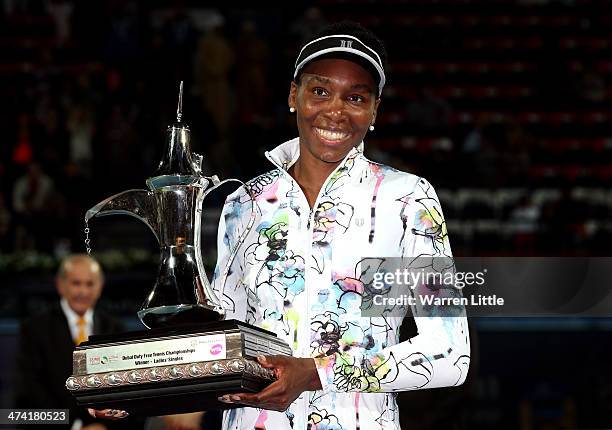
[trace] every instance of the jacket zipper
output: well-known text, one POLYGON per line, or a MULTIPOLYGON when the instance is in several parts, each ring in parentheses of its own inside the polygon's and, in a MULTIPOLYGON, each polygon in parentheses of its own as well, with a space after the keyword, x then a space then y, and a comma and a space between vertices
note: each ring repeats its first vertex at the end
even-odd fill
MULTIPOLYGON (((270 154, 267 150, 265 153, 266 158, 274 165, 298 188, 303 200, 309 209, 307 224, 308 244, 304 258, 305 262, 304 274, 305 278, 306 309, 304 322, 300 328, 301 335, 300 344, 301 351, 297 352, 302 356, 308 357, 310 356, 306 346, 310 344, 309 336, 310 330, 310 303, 308 286, 306 282, 311 256, 312 258, 312 239, 314 226, 313 225, 315 212, 318 207, 320 198, 329 180, 339 169, 343 167, 346 159, 333 170, 324 182, 311 209, 304 192, 294 178, 289 174, 285 168, 277 163, 271 158, 270 154)), ((307 393, 300 396, 304 396, 304 418, 307 420, 309 399, 307 393)))

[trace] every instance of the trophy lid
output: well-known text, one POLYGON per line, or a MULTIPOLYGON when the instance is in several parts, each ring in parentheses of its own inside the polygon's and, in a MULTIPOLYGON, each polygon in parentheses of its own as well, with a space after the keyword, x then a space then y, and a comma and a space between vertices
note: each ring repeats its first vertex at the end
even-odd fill
POLYGON ((186 185, 198 181, 201 176, 201 165, 202 157, 197 154, 192 154, 190 140, 190 130, 188 125, 182 121, 183 85, 183 80, 180 84, 177 111, 177 121, 167 128, 165 150, 154 177, 148 179, 147 183, 151 189, 172 185, 186 185))

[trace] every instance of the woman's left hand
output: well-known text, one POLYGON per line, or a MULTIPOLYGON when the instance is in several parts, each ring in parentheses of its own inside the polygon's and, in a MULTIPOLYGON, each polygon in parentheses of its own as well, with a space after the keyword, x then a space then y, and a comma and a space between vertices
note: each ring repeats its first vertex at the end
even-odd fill
POLYGON ((237 403, 268 410, 285 411, 289 406, 302 392, 322 389, 316 366, 312 358, 297 358, 289 356, 274 355, 272 356, 261 356, 257 358, 261 366, 265 368, 274 369, 277 380, 258 393, 244 393, 228 394, 218 397, 220 401, 227 403, 237 403))
POLYGON ((91 408, 87 408, 88 412, 93 418, 98 418, 108 420, 118 420, 126 417, 130 414, 124 410, 108 409, 100 410, 96 410, 91 408))

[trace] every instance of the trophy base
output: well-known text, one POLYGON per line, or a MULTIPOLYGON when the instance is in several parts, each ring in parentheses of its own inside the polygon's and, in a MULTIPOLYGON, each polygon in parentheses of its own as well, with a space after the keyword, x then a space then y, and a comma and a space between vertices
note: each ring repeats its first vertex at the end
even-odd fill
POLYGON ((222 395, 243 392, 259 392, 271 382, 262 382, 260 378, 239 375, 237 376, 214 378, 208 381, 181 385, 170 384, 165 386, 140 387, 136 389, 116 392, 105 390, 107 392, 77 396, 77 404, 82 407, 98 409, 116 409, 128 411, 131 415, 144 416, 154 416, 235 408, 241 405, 220 402, 217 398, 222 395))
POLYGON ((262 368, 255 359, 257 355, 291 355, 291 349, 273 333, 235 320, 229 320, 189 326, 156 329, 127 333, 116 336, 92 336, 90 340, 78 346, 73 354, 73 374, 65 384, 80 406, 97 409, 119 409, 128 411, 131 415, 152 416, 230 408, 240 406, 224 403, 217 400, 221 395, 242 392, 259 392, 275 380, 273 370, 262 368))

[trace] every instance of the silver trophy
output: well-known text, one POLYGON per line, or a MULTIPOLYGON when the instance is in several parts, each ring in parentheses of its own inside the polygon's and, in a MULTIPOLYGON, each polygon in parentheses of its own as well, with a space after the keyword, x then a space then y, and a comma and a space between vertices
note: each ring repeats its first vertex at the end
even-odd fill
MULTIPOLYGON (((200 239, 203 200, 211 191, 230 181, 242 182, 234 179, 220 180, 215 176, 203 176, 202 171, 202 156, 191 152, 189 126, 182 121, 182 101, 183 85, 181 81, 177 113, 177 121, 167 128, 167 145, 155 176, 146 180, 148 190, 129 190, 105 199, 87 212, 85 222, 96 217, 120 214, 130 215, 144 222, 151 230, 159 242, 161 255, 157 280, 137 314, 148 330, 111 336, 94 336, 76 348, 73 354, 73 375, 67 379, 66 386, 80 405, 100 409, 122 409, 132 413, 159 415, 229 407, 217 401, 218 395, 234 392, 260 390, 274 380, 273 372, 260 366, 255 359, 257 355, 291 354, 291 348, 273 333, 235 320, 224 320, 221 300, 212 289, 203 266, 200 239)), ((220 285, 224 286, 234 256, 256 219, 253 210, 247 228, 239 238, 225 269, 220 272, 220 285)))

